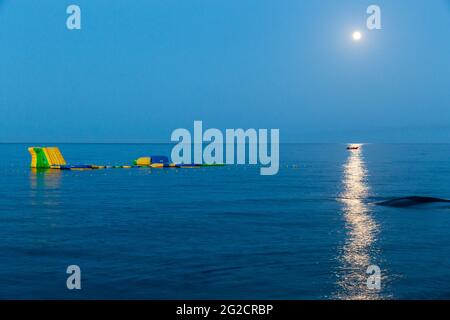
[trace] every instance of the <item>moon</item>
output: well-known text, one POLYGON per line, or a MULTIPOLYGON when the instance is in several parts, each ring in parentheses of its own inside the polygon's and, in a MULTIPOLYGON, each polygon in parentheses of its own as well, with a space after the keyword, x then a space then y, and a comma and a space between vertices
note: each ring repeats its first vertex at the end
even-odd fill
POLYGON ((362 36, 361 32, 357 31, 354 31, 352 35, 352 37, 354 41, 358 41, 361 40, 362 36))

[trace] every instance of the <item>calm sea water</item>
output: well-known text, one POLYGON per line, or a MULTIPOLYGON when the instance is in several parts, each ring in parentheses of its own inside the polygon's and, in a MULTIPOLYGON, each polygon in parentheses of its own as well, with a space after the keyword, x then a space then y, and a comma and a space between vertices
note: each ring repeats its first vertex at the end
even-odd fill
MULTIPOLYGON (((199 299, 325 299, 342 298, 399 299, 450 299, 450 205, 425 205, 406 209, 375 206, 374 202, 397 197, 416 195, 450 198, 450 145, 365 145, 358 151, 348 151, 341 144, 283 144, 280 148, 281 168, 277 176, 260 176, 258 166, 233 166, 193 169, 119 169, 88 171, 62 171, 32 172, 26 144, 1 144, 0 150, 0 298, 47 298, 70 299, 78 298, 199 299), (79 265, 82 271, 82 291, 66 290, 66 267, 72 264, 79 265), (369 290, 366 285, 368 265, 379 265, 382 275, 380 291, 369 290)), ((162 144, 60 144, 60 148, 69 163, 124 164, 140 156, 155 154, 170 154, 171 146, 162 144)))

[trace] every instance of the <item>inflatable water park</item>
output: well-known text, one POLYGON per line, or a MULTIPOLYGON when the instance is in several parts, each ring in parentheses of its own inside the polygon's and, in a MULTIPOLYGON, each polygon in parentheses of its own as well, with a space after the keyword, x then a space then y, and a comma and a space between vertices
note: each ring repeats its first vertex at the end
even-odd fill
POLYGON ((178 164, 170 163, 169 158, 165 156, 158 155, 141 157, 135 160, 131 164, 118 166, 104 165, 82 164, 68 164, 62 154, 58 147, 29 147, 28 150, 31 156, 31 168, 36 169, 74 170, 87 170, 102 169, 123 168, 123 169, 148 167, 149 168, 196 168, 208 166, 223 166, 223 164, 178 164))

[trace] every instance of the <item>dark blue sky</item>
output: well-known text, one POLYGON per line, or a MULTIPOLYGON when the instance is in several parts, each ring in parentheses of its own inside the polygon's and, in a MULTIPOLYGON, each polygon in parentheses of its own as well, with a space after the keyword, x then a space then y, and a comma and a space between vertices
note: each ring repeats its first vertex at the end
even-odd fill
POLYGON ((450 6, 447 0, 425 1, 398 1, 202 0, 70 0, 0 0, 0 141, 51 142, 88 142, 169 141, 172 130, 182 127, 191 128, 194 120, 203 120, 204 128, 279 128, 282 142, 400 142, 450 142, 450 6), (69 31, 66 27, 66 6, 77 3, 82 9, 82 31, 69 31), (382 9, 382 30, 366 30, 366 7, 377 3, 382 9), (363 40, 357 43, 350 39, 354 29, 362 30, 363 40))

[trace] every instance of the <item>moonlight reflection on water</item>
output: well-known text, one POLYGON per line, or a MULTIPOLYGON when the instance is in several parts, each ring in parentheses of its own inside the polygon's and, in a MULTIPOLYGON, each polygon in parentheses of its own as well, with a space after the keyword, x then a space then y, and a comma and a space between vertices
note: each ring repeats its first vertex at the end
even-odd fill
POLYGON ((362 153, 362 145, 358 145, 359 148, 349 152, 349 156, 344 166, 343 187, 343 192, 340 196, 344 206, 343 211, 345 221, 346 233, 346 238, 345 243, 340 252, 340 268, 338 284, 339 288, 336 298, 345 299, 381 299, 379 290, 369 289, 367 285, 367 280, 370 275, 366 273, 368 267, 376 263, 375 243, 378 232, 378 226, 372 217, 370 210, 365 200, 368 197, 369 187, 366 180, 367 176, 367 172, 362 153))

